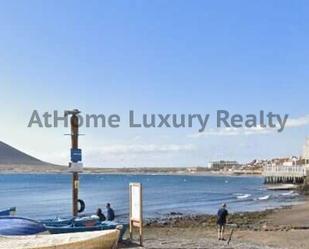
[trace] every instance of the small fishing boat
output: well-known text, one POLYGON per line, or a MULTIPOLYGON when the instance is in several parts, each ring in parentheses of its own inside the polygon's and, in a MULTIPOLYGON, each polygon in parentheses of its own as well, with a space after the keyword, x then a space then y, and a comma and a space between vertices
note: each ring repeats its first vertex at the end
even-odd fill
POLYGON ((0 248, 28 249, 93 249, 108 249, 117 248, 119 234, 119 230, 109 230, 105 231, 90 232, 80 233, 76 233, 48 235, 42 235, 20 236, 1 237, 0 244, 0 248))
POLYGON ((93 214, 81 214, 76 217, 71 216, 63 217, 59 217, 48 219, 46 219, 40 220, 40 222, 47 226, 61 226, 70 225, 73 223, 77 224, 78 225, 83 225, 91 223, 95 223, 99 222, 99 217, 93 214))
POLYGON ((1 210, 0 211, 0 216, 7 216, 14 215, 16 211, 16 207, 12 207, 7 209, 1 210))
POLYGON ((109 230, 116 229, 120 230, 120 234, 119 239, 121 240, 128 227, 128 224, 113 222, 115 221, 105 221, 101 222, 96 216, 71 218, 59 218, 46 220, 42 220, 41 223, 45 225, 46 229, 52 234, 72 233, 79 232, 85 232, 105 230, 109 230))
POLYGON ((47 230, 44 225, 34 220, 33 220, 26 218, 18 217, 9 216, 5 217, 0 217, 0 235, 8 235, 6 236, 15 235, 32 235, 47 232, 47 230))

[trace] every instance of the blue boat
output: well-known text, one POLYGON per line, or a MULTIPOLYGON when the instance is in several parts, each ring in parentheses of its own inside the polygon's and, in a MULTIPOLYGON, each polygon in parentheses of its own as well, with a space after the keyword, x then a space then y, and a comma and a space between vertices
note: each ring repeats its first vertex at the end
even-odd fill
POLYGON ((15 213, 16 211, 16 207, 12 207, 7 209, 1 210, 0 211, 0 216, 9 216, 15 213))
POLYGON ((51 219, 45 219, 39 221, 46 226, 55 227, 59 227, 71 225, 78 226, 88 226, 95 225, 99 223, 99 218, 90 214, 88 215, 82 215, 75 217, 69 216, 71 217, 58 217, 51 219))
POLYGON ((120 229, 120 240, 121 240, 128 227, 128 224, 119 223, 112 221, 104 221, 102 222, 97 219, 99 218, 85 217, 79 217, 75 218, 59 218, 46 220, 42 220, 41 223, 45 225, 46 229, 52 234, 70 233, 81 232, 97 231, 102 230, 116 229, 116 228, 120 229))
POLYGON ((47 230, 44 225, 34 220, 28 219, 29 218, 15 217, 8 216, 6 217, 0 217, 0 235, 4 235, 6 236, 13 235, 11 236, 24 235, 32 235, 42 233, 47 231, 47 230))
POLYGON ((89 222, 89 220, 94 221, 92 220, 98 221, 98 217, 96 215, 88 213, 89 214, 80 214, 76 217, 71 216, 65 217, 59 217, 48 219, 46 219, 40 220, 41 223, 47 226, 54 226, 58 227, 61 226, 70 225, 73 223, 82 223, 84 220, 84 222, 88 220, 89 222))

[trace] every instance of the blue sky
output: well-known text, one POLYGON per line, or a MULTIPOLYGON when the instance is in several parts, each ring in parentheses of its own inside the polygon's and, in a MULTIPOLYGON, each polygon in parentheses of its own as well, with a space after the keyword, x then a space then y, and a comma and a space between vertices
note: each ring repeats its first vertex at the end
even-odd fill
POLYGON ((80 138, 85 164, 92 166, 184 166, 207 165, 208 161, 219 159, 232 159, 243 161, 254 159, 300 154, 309 126, 308 110, 309 48, 309 6, 308 1, 157 1, 0 1, 0 87, 1 119, 0 140, 5 142, 45 160, 57 163, 67 164, 69 157, 69 138, 64 136, 66 129, 26 128, 34 108, 40 112, 78 108, 85 113, 116 113, 125 118, 130 109, 140 113, 209 113, 214 116, 217 109, 225 109, 233 113, 256 113, 261 110, 290 114, 290 125, 282 133, 270 132, 253 132, 249 135, 239 129, 236 134, 226 131, 211 130, 200 136, 194 135, 197 129, 130 129, 125 126, 115 129, 84 129, 85 136, 80 138))

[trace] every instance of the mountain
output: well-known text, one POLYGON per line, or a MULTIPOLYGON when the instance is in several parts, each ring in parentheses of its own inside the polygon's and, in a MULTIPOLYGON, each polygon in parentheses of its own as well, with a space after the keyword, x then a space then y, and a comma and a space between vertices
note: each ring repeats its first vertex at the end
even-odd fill
POLYGON ((5 143, 0 141, 0 169, 6 171, 16 171, 20 172, 25 171, 35 172, 50 171, 61 171, 65 169, 63 166, 55 165, 52 164, 47 162, 42 161, 23 152, 5 143))

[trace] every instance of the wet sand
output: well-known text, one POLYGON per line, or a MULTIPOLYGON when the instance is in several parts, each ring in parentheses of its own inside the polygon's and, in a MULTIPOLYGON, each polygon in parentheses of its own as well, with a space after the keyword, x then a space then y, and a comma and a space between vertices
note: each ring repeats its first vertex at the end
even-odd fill
MULTIPOLYGON (((218 241, 216 235, 215 217, 207 215, 184 217, 180 215, 172 215, 163 220, 147 222, 145 226, 145 248, 206 248, 213 249, 217 248, 254 249, 271 248, 294 249, 309 249, 309 202, 291 207, 260 212, 242 213, 231 215, 229 223, 237 224, 237 228, 234 228, 232 239, 229 245, 223 241, 218 241)), ((141 248, 125 242, 121 244, 121 248, 141 248)), ((227 227, 225 235, 227 239, 233 226, 227 227)))

